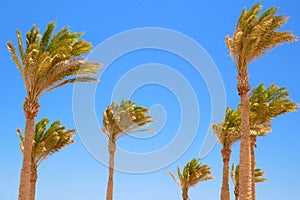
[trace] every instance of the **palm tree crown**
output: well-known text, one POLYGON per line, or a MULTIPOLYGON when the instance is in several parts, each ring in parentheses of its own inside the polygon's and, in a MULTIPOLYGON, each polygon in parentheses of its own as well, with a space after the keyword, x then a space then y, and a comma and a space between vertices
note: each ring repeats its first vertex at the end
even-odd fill
POLYGON ((182 172, 181 171, 179 167, 177 167, 177 169, 178 181, 177 179, 173 173, 172 173, 169 169, 168 172, 175 181, 182 189, 182 196, 184 200, 188 200, 188 190, 192 187, 196 186, 199 182, 211 179, 215 178, 214 177, 210 175, 212 174, 210 167, 199 162, 199 159, 194 159, 192 160, 186 164, 182 172))
POLYGON ((80 81, 86 82, 89 81, 97 81, 96 78, 88 77, 91 75, 96 75, 100 66, 99 63, 86 62, 84 58, 80 55, 90 52, 92 47, 90 43, 79 39, 84 33, 79 33, 71 32, 68 27, 66 27, 53 34, 55 27, 55 22, 50 22, 42 36, 40 33, 40 29, 33 25, 30 31, 26 33, 26 45, 24 46, 20 31, 16 31, 18 42, 19 57, 11 41, 7 41, 8 48, 12 55, 12 59, 15 63, 24 81, 27 94, 27 98, 31 101, 36 102, 41 95, 56 88, 64 85, 68 83, 72 83, 80 81))
POLYGON ((230 149, 233 144, 240 139, 240 125, 241 123, 240 112, 239 108, 238 110, 231 109, 227 107, 224 121, 223 121, 219 124, 212 124, 211 129, 212 127, 213 132, 216 136, 218 140, 219 143, 226 149, 230 149))
MULTIPOLYGON (((231 170, 231 177, 233 182, 235 186, 238 186, 239 184, 239 165, 234 166, 236 165, 233 162, 231 170)), ((264 176, 267 173, 261 170, 263 169, 257 168, 256 167, 254 172, 255 178, 255 183, 267 182, 266 181, 268 180, 262 176, 264 176)))
MULTIPOLYGON (((44 118, 38 122, 35 127, 35 132, 33 145, 32 150, 32 161, 33 167, 37 168, 43 160, 44 161, 49 156, 59 151, 68 145, 74 142, 73 138, 75 129, 71 129, 67 130, 65 126, 61 126, 61 121, 56 121, 51 124, 49 128, 47 128, 49 123, 49 119, 44 118)), ((17 129, 17 132, 20 138, 20 148, 23 153, 24 150, 24 137, 20 129, 17 129)))
MULTIPOLYGON (((271 120, 283 114, 296 111, 298 109, 298 105, 289 98, 289 94, 285 87, 278 87, 274 84, 273 84, 266 88, 262 82, 259 86, 251 90, 249 97, 250 103, 250 124, 252 124, 252 129, 257 130, 257 128, 261 128, 264 126, 263 132, 271 132, 270 126, 271 120)), ((255 136, 256 134, 261 135, 265 135, 259 131, 251 131, 251 135, 255 136)))
POLYGON ((146 126, 154 122, 152 116, 148 116, 147 114, 149 110, 147 108, 140 106, 136 106, 136 103, 129 100, 122 100, 119 106, 115 101, 110 105, 108 105, 107 109, 103 113, 103 126, 102 130, 104 134, 106 134, 111 142, 116 142, 117 139, 122 136, 125 135, 138 132, 153 132, 153 130, 147 129, 142 129, 142 127, 146 126))
POLYGON ((260 14, 263 7, 259 2, 246 12, 246 8, 243 9, 235 29, 233 36, 231 37, 227 35, 226 38, 226 44, 229 50, 231 56, 239 72, 247 72, 247 68, 249 63, 267 52, 278 45, 283 43, 296 41, 297 37, 293 35, 290 31, 277 31, 285 25, 288 20, 288 17, 281 15, 274 16, 278 10, 278 8, 272 7, 266 10, 264 13, 260 14))

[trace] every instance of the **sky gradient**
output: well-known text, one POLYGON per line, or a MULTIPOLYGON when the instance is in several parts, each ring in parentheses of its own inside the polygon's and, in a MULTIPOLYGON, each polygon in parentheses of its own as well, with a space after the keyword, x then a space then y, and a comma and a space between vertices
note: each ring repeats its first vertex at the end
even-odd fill
MULTIPOLYGON (((8 39, 16 43, 15 29, 19 29, 23 35, 35 24, 43 31, 48 22, 56 20, 57 30, 67 25, 74 31, 85 32, 83 37, 95 47, 115 34, 132 29, 147 27, 159 27, 174 30, 187 36, 198 42, 206 51, 214 62, 222 78, 226 94, 226 104, 236 109, 239 99, 236 89, 236 70, 225 45, 225 35, 232 34, 243 6, 251 7, 255 1, 219 1, 215 0, 209 1, 141 1, 143 0, 125 2, 121 1, 60 1, 56 0, 45 2, 29 0, 20 2, 10 1, 2 2, 0 14, 1 31, 0 36, 1 74, 1 123, 2 131, 0 145, 0 200, 17 199, 22 156, 19 147, 19 139, 16 133, 16 128, 24 129, 25 120, 22 109, 25 91, 22 79, 11 59, 5 44, 8 39)), ((177 166, 183 167, 188 161, 199 156, 201 146, 210 124, 211 110, 210 92, 205 82, 205 78, 201 77, 189 62, 177 55, 156 49, 144 49, 130 52, 113 61, 102 75, 95 93, 95 114, 100 123, 102 119, 102 112, 111 101, 111 95, 119 80, 132 69, 145 64, 158 63, 176 71, 187 80, 195 93, 199 107, 200 117, 199 126, 190 146, 181 156, 172 163, 155 172, 138 174, 116 172, 114 194, 116 200, 172 200, 181 198, 181 190, 167 173, 166 168, 175 171, 177 166)), ((39 177, 37 185, 37 200, 84 200, 105 199, 108 170, 106 166, 99 161, 81 141, 82 134, 99 135, 103 133, 86 131, 75 135, 76 143, 72 144, 43 162, 39 168, 39 177)), ((283 115, 272 121, 272 132, 266 137, 258 139, 256 152, 257 166, 267 172, 267 183, 257 184, 257 199, 272 200, 299 200, 300 191, 300 161, 300 129, 299 124, 300 112, 283 115)), ((171 91, 169 87, 154 83, 137 88, 130 98, 140 105, 154 108, 150 110, 157 120, 157 124, 152 127, 158 131, 155 135, 136 135, 132 137, 121 138, 118 142, 118 146, 126 151, 136 153, 147 153, 159 150, 175 139, 181 122, 181 115, 179 95, 171 91)), ((251 86, 255 87, 263 81, 267 86, 273 83, 280 87, 285 86, 294 101, 300 103, 299 80, 300 68, 300 44, 297 42, 280 46, 252 63, 249 68, 251 86)), ((47 116, 52 121, 60 119, 68 128, 76 127, 73 117, 72 101, 73 85, 68 85, 43 96, 40 100, 41 107, 37 120, 47 116)), ((220 153, 220 145, 216 145, 213 149, 201 162, 211 166, 215 179, 201 183, 190 190, 190 199, 219 200, 222 176, 222 161, 220 153)), ((290 19, 284 29, 289 30, 300 37, 300 16, 299 12, 300 2, 295 0, 278 1, 263 0, 264 9, 274 5, 280 8, 278 13, 288 15, 290 19)), ((232 162, 238 163, 239 143, 233 146, 232 162)), ((195 110, 186 120, 191 124, 195 123, 195 110)), ((139 164, 147 166, 147 162, 158 162, 161 157, 139 164)), ((101 61, 101 55, 97 55, 97 61, 101 61)), ((88 124, 90 120, 88 115, 85 120, 88 124)), ((231 190, 233 190, 232 183, 230 179, 231 190)), ((97 143, 93 146, 97 148, 97 143)))

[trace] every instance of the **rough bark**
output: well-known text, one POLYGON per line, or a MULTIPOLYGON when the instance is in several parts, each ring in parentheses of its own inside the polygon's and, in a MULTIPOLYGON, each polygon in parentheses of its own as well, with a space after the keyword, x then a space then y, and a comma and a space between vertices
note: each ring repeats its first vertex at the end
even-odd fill
POLYGON ((113 200, 113 184, 114 168, 114 159, 116 148, 116 144, 113 142, 109 141, 108 147, 109 155, 109 174, 108 183, 107 187, 106 200, 113 200))
POLYGON ((222 153, 223 163, 223 178, 222 183, 221 196, 221 200, 230 200, 230 190, 228 181, 229 179, 229 163, 231 154, 231 150, 229 149, 225 149, 223 148, 221 152, 222 153))
POLYGON ((239 200, 239 186, 237 185, 236 184, 234 192, 235 198, 235 200, 239 200))
POLYGON ((256 136, 251 136, 251 166, 252 182, 252 200, 256 200, 256 191, 255 174, 255 154, 254 150, 256 146, 256 138, 257 140, 256 136))
POLYGON ((184 200, 188 200, 189 199, 188 196, 188 188, 182 188, 182 199, 184 200))
POLYGON ((31 166, 31 162, 32 146, 34 135, 34 130, 35 122, 34 120, 38 113, 38 110, 39 106, 38 102, 31 101, 26 98, 24 103, 23 106, 24 113, 26 118, 25 133, 24 149, 23 154, 23 160, 20 178, 19 194, 18 199, 21 200, 30 200, 30 182, 31 166))
POLYGON ((34 167, 32 167, 31 171, 30 188, 31 186, 30 193, 30 200, 35 200, 36 187, 37 177, 38 179, 37 169, 34 167))
POLYGON ((239 194, 240 200, 252 200, 252 192, 251 187, 252 189, 251 162, 250 139, 250 133, 249 110, 249 104, 248 93, 250 89, 250 87, 248 81, 248 77, 247 73, 239 73, 238 78, 238 90, 240 98, 241 118, 241 122, 242 130, 241 134, 240 157, 239 187, 239 194))

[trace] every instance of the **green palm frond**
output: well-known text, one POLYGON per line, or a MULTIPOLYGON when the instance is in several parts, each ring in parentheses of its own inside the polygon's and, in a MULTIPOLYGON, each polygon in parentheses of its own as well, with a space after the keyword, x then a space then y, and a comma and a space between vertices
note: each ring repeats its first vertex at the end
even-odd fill
POLYGON ((129 100, 122 100, 119 105, 114 102, 110 105, 108 105, 106 110, 103 113, 103 127, 102 131, 107 135, 112 142, 114 142, 121 136, 137 132, 155 132, 150 129, 143 129, 143 127, 148 125, 154 122, 151 116, 147 115, 149 111, 148 109, 141 106, 136 106, 136 103, 129 100))
POLYGON ((298 38, 288 31, 279 31, 286 23, 289 18, 283 15, 275 15, 279 8, 272 7, 261 14, 262 6, 259 2, 250 9, 248 11, 244 8, 241 14, 232 37, 226 35, 226 44, 229 50, 231 56, 237 68, 240 73, 246 72, 248 64, 256 58, 259 57, 272 49, 278 45, 289 42, 294 42, 298 38))
POLYGON ((168 172, 175 181, 177 184, 183 188, 190 188, 196 186, 199 182, 207 180, 212 179, 215 177, 211 176, 212 173, 210 168, 208 165, 204 165, 198 161, 200 160, 198 159, 194 159, 192 160, 186 164, 182 172, 181 172, 179 167, 177 167, 177 169, 178 181, 174 175, 169 169, 168 172))
POLYGON ((234 143, 240 139, 240 129, 241 121, 240 114, 240 110, 237 110, 231 109, 227 107, 225 116, 225 120, 219 124, 212 124, 211 129, 212 127, 213 132, 216 136, 219 142, 220 143, 226 148, 230 148, 234 143))
POLYGON ((96 75, 101 64, 86 61, 83 55, 91 51, 92 47, 91 43, 81 40, 83 33, 72 32, 68 27, 64 27, 56 33, 54 33, 55 27, 55 23, 50 21, 44 33, 40 34, 40 29, 36 28, 36 25, 33 25, 31 30, 26 33, 26 46, 24 47, 20 31, 16 31, 18 43, 19 56, 11 41, 7 41, 7 46, 12 55, 12 59, 15 63, 24 81, 29 100, 36 100, 44 94, 56 88, 69 83, 97 81, 98 79, 91 76, 96 75))
POLYGON ((275 118, 280 115, 283 114, 296 111, 298 109, 298 105, 289 98, 289 94, 285 87, 277 87, 274 83, 267 88, 266 89, 263 83, 257 87, 252 90, 249 96, 250 104, 250 111, 251 115, 250 119, 253 124, 263 124, 270 123, 271 119, 275 118))
MULTIPOLYGON (((67 130, 65 126, 61 126, 61 121, 56 121, 51 124, 49 128, 47 128, 49 123, 49 119, 43 118, 36 124, 35 129, 34 141, 32 149, 32 162, 36 168, 43 160, 44 160, 49 156, 56 152, 58 152, 65 147, 70 144, 74 142, 73 138, 74 136, 75 129, 71 129, 67 130)), ((17 132, 20 138, 20 144, 21 150, 23 153, 24 145, 24 138, 20 129, 17 129, 17 132)))

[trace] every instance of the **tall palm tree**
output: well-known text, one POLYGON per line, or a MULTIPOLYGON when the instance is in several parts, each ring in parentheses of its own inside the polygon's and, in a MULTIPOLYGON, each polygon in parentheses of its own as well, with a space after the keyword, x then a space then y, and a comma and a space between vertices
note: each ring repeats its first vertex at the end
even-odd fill
POLYGON ((226 111, 225 120, 219 124, 212 124, 212 126, 211 127, 218 140, 218 141, 222 146, 221 155, 222 153, 223 165, 223 175, 221 192, 220 199, 223 200, 230 200, 230 192, 228 180, 229 180, 229 166, 231 154, 231 148, 234 143, 239 140, 240 140, 240 122, 241 124, 240 111, 238 110, 236 111, 232 109, 227 108, 226 111))
MULTIPOLYGON (((231 172, 231 177, 234 184, 235 188, 234 187, 235 200, 239 200, 239 165, 235 166, 233 162, 231 172)), ((254 171, 254 183, 266 182, 268 180, 262 176, 264 176, 267 173, 263 171, 259 168, 256 168, 254 171)))
MULTIPOLYGON (((35 126, 35 130, 34 139, 32 150, 31 163, 30 194, 30 200, 35 200, 36 183, 38 176, 38 166, 46 159, 51 155, 59 151, 68 145, 74 142, 73 138, 75 129, 66 130, 66 126, 61 126, 61 121, 54 121, 48 129, 47 127, 50 121, 46 118, 41 119, 35 126)), ((23 154, 24 152, 24 137, 20 129, 17 129, 17 132, 20 138, 20 147, 23 154)))
POLYGON ((174 175, 169 169, 168 172, 178 185, 181 187, 182 191, 182 198, 183 200, 187 200, 189 199, 188 194, 189 189, 192 187, 196 186, 199 182, 211 179, 215 178, 214 177, 210 175, 212 174, 210 167, 199 162, 199 159, 194 159, 192 160, 186 164, 182 172, 181 172, 179 167, 177 167, 178 181, 174 175))
POLYGON ((30 184, 31 162, 32 149, 34 134, 35 119, 39 110, 39 98, 44 94, 54 89, 69 83, 97 81, 96 78, 91 77, 91 75, 96 75, 100 66, 99 63, 86 62, 82 55, 91 51, 92 44, 80 39, 83 33, 79 33, 71 32, 68 27, 63 28, 54 34, 55 23, 50 21, 44 33, 40 35, 40 29, 33 25, 30 31, 26 33, 26 42, 25 47, 19 30, 16 31, 18 43, 19 55, 10 40, 7 43, 8 48, 12 55, 12 59, 15 63, 23 79, 26 91, 26 95, 23 107, 26 120, 24 143, 24 154, 20 180, 19 195, 19 200, 29 200, 30 194, 30 184))
POLYGON ((129 100, 123 100, 119 105, 114 102, 110 105, 108 105, 107 109, 103 113, 103 125, 102 132, 108 136, 108 141, 109 163, 109 173, 108 184, 107 189, 106 200, 113 200, 113 186, 114 164, 114 158, 116 150, 116 143, 118 139, 122 136, 132 134, 138 132, 153 132, 153 130, 147 129, 143 129, 142 127, 146 126, 154 122, 151 116, 148 115, 148 109, 141 106, 136 106, 136 103, 129 100))
POLYGON ((241 14, 232 37, 226 35, 226 44, 229 50, 231 56, 236 66, 238 72, 237 79, 237 87, 240 98, 242 125, 241 145, 240 152, 240 178, 241 182, 240 187, 240 196, 241 200, 252 200, 252 189, 251 162, 250 139, 249 105, 248 93, 250 89, 248 77, 248 66, 252 61, 278 45, 283 43, 296 41, 297 37, 290 32, 286 31, 278 31, 278 29, 282 28, 289 18, 283 15, 275 15, 279 8, 272 7, 266 10, 264 13, 260 14, 262 6, 259 2, 250 9, 248 11, 244 8, 241 14))
POLYGON ((252 90, 249 96, 250 104, 250 123, 252 126, 256 126, 256 129, 251 131, 251 164, 252 166, 251 171, 253 179, 252 180, 252 198, 256 199, 254 174, 255 172, 255 152, 254 150, 256 146, 257 136, 265 136, 267 132, 271 132, 271 120, 283 114, 296 111, 299 106, 289 98, 289 94, 285 87, 278 87, 274 84, 270 85, 267 89, 262 82, 260 85, 252 90))

